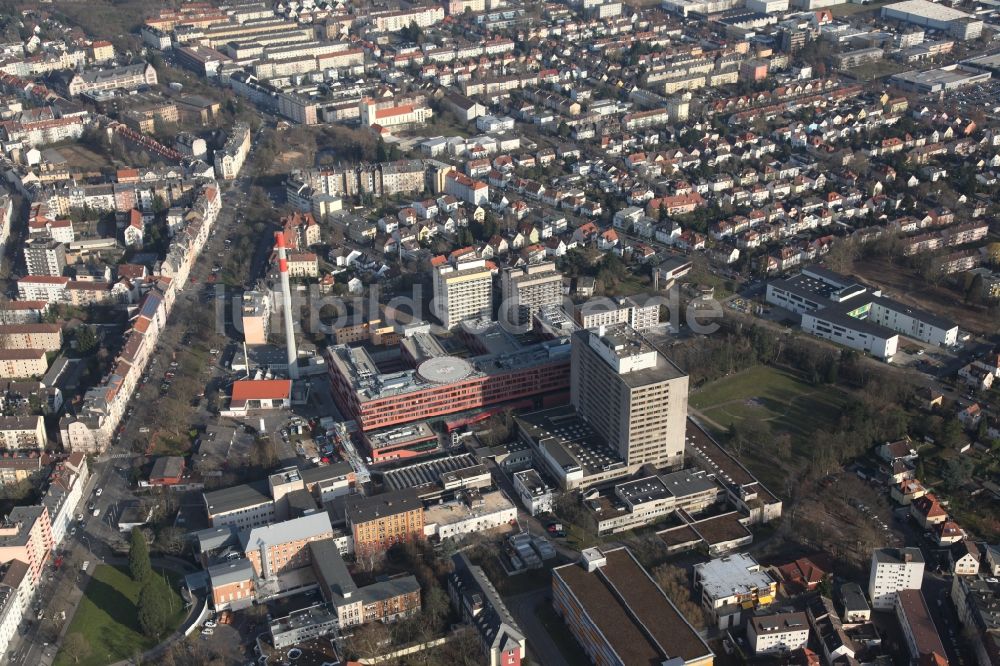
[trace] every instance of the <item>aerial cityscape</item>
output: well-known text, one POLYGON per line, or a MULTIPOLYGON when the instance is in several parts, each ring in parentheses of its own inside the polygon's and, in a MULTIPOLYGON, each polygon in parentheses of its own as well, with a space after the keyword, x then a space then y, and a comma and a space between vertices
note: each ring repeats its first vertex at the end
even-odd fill
POLYGON ((0 0, 0 664, 39 666, 451 666, 1000 666, 1000 0, 169 0, 0 0))

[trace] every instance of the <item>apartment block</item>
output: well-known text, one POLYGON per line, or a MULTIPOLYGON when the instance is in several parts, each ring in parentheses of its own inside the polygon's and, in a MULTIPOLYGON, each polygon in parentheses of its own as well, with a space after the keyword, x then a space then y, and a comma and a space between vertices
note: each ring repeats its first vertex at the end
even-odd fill
POLYGON ((16 301, 8 301, 0 304, 0 323, 5 325, 16 324, 39 323, 48 311, 49 307, 49 302, 42 300, 18 300, 16 301))
POLYGON ((47 440, 43 416, 38 415, 33 416, 0 416, 0 447, 13 450, 20 449, 45 449, 47 440))
POLYGON ((778 653, 787 653, 805 647, 809 638, 809 628, 808 619, 805 613, 796 612, 752 616, 748 622, 747 631, 747 642, 755 655, 778 653))
POLYGON ((238 176, 250 148, 251 133, 249 126, 238 122, 232 129, 229 137, 221 150, 214 152, 214 165, 217 179, 225 180, 233 180, 238 176))
POLYGON ((19 378, 38 377, 44 374, 48 368, 47 356, 45 350, 41 349, 13 350, 9 349, 0 349, 0 378, 19 378))
POLYGON ((27 564, 19 560, 14 560, 9 562, 0 569, 0 654, 7 654, 11 641, 18 633, 19 626, 28 613, 30 605, 35 589, 27 564))
POLYGON ((23 301, 42 302, 49 304, 64 300, 69 279, 65 277, 45 275, 29 275, 17 280, 18 290, 18 298, 23 301))
POLYGON ((37 586, 50 553, 55 545, 53 538, 49 516, 46 506, 15 506, 0 525, 0 564, 15 560, 19 560, 27 564, 32 583, 37 586))
POLYGON ((39 238, 31 241, 23 248, 28 276, 61 276, 66 266, 65 244, 52 240, 39 238))
POLYGON ((456 259, 449 262, 442 257, 432 262, 433 294, 433 312, 446 328, 452 328, 464 320, 489 317, 492 310, 492 274, 485 261, 481 259, 460 262, 456 259))
POLYGON ((43 473, 42 455, 37 452, 33 452, 22 454, 5 452, 0 459, 0 486, 15 484, 26 481, 43 473))
POLYGON ((875 550, 872 556, 868 589, 869 596, 874 610, 894 610, 898 593, 902 590, 919 590, 922 583, 925 563, 921 551, 917 548, 883 548, 875 550))
POLYGON ((561 304, 562 298, 562 274, 556 270, 554 262, 541 262, 518 267, 507 267, 501 273, 501 296, 500 315, 504 320, 514 324, 522 325, 530 323, 535 314, 544 306, 561 304))
POLYGON ((57 351, 61 348, 63 340, 62 329, 59 324, 34 323, 28 324, 6 324, 0 325, 0 348, 21 350, 32 349, 42 349, 46 351, 57 351))

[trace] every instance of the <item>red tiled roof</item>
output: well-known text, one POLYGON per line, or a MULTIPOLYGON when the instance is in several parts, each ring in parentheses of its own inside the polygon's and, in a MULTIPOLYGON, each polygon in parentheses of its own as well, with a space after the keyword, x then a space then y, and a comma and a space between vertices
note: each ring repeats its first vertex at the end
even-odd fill
POLYGON ((232 398, 233 402, 252 400, 285 399, 289 398, 292 384, 291 380, 244 380, 234 382, 232 389, 232 398))

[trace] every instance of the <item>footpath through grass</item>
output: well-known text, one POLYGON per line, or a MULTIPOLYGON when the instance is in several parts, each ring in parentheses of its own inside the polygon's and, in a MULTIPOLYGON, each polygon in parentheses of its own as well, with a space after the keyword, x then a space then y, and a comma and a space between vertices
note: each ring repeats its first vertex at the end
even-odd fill
MULTIPOLYGON (((84 656, 67 654, 65 650, 60 650, 54 662, 54 666, 104 666, 145 651, 156 645, 158 641, 143 636, 139 628, 136 605, 139 594, 139 586, 129 575, 127 568, 107 565, 100 565, 95 568, 66 635, 81 633, 89 646, 89 653, 84 656)), ((174 611, 168 623, 168 636, 181 623, 186 615, 184 604, 177 591, 174 579, 168 570, 167 575, 170 588, 168 604, 174 611)), ((155 571, 155 575, 164 575, 159 571, 155 571)))

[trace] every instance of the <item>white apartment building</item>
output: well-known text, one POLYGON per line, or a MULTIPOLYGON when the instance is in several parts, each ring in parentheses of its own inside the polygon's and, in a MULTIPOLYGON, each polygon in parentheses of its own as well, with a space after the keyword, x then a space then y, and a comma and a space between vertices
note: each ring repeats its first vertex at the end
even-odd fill
POLYGON ((64 300, 67 286, 69 279, 65 277, 42 275, 30 275, 18 280, 18 299, 24 301, 43 301, 47 303, 59 302, 64 300))
POLYGON ((426 28, 444 20, 445 14, 443 5, 431 5, 433 6, 416 7, 403 11, 378 12, 370 14, 370 18, 377 29, 383 32, 397 32, 409 27, 412 22, 421 28, 426 28))
POLYGON ((486 205, 489 200, 489 187, 487 183, 473 179, 459 171, 451 171, 446 174, 444 192, 475 206, 486 205))
POLYGON ((432 311, 445 327, 450 329, 464 320, 489 316, 492 309, 492 275, 484 259, 475 259, 470 261, 448 263, 444 261, 432 269, 433 289, 432 311))
POLYGON ((0 654, 6 654, 11 641, 16 635, 18 628, 29 607, 35 591, 35 587, 27 564, 19 560, 13 560, 3 565, 2 574, 0 578, 0 654))
POLYGON ((898 592, 902 590, 920 589, 924 571, 924 561, 921 551, 917 548, 882 548, 874 551, 872 558, 868 592, 873 609, 888 611, 895 607, 898 592))
POLYGON ((43 417, 39 415, 33 416, 0 416, 0 447, 10 450, 23 449, 45 449, 47 440, 43 417))
POLYGON ((805 613, 795 612, 764 615, 751 617, 748 622, 747 631, 747 642, 755 655, 775 653, 786 653, 802 648, 807 644, 809 637, 809 628, 808 619, 805 613))
POLYGON ((250 127, 241 123, 234 126, 233 130, 222 149, 214 153, 214 165, 217 178, 224 180, 233 180, 238 176, 250 148, 250 127))

